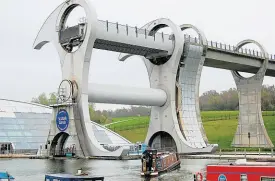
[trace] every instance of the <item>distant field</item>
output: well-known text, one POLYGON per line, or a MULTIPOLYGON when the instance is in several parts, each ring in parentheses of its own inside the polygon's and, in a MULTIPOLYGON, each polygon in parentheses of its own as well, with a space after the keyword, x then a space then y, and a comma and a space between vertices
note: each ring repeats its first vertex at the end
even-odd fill
MULTIPOLYGON (((203 123, 208 139, 210 143, 218 143, 221 148, 230 148, 231 143, 237 127, 237 121, 238 111, 208 111, 206 112, 201 112, 202 119, 203 123)), ((148 129, 149 121, 149 116, 144 117, 131 117, 117 118, 113 118, 113 122, 114 124, 107 126, 109 129, 113 130, 128 139, 133 142, 140 141, 144 141, 148 129)), ((274 145, 275 145, 275 112, 271 111, 264 111, 263 113, 264 123, 266 127, 268 133, 274 145)))

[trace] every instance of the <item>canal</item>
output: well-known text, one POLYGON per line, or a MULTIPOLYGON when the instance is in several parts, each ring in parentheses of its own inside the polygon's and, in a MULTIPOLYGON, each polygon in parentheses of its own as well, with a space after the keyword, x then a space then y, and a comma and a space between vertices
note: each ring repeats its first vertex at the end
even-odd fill
MULTIPOLYGON (((56 173, 76 173, 78 168, 82 168, 86 172, 95 176, 104 176, 106 181, 141 181, 145 180, 140 177, 141 161, 139 160, 116 161, 110 160, 68 160, 49 160, 17 159, 0 159, 0 171, 7 171, 14 176, 16 180, 21 181, 43 181, 45 174, 56 173)), ((161 176, 156 179, 151 180, 170 181, 192 181, 193 177, 192 174, 204 168, 206 164, 213 163, 217 163, 219 160, 195 159, 182 159, 181 167, 179 170, 168 173, 161 176)))

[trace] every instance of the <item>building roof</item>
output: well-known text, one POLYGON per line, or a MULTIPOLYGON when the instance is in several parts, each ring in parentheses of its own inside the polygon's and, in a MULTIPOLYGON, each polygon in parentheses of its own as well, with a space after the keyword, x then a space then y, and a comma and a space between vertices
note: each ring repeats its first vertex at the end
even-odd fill
MULTIPOLYGON (((17 101, 5 99, 0 99, 0 125, 1 123, 0 132, 0 143, 13 143, 13 147, 17 150, 18 149, 38 149, 41 145, 45 145, 49 131, 50 127, 50 123, 52 118, 52 108, 48 106, 40 105, 40 104, 17 101)), ((92 130, 87 131, 94 131, 95 136, 100 144, 119 145, 130 144, 131 142, 119 135, 101 125, 91 122, 92 126, 92 130)), ((70 136, 68 142, 70 142, 70 136)))
POLYGON ((16 150, 27 149, 33 150, 34 149, 38 149, 40 145, 45 145, 47 137, 50 127, 50 121, 52 117, 52 109, 46 106, 33 103, 29 103, 20 101, 9 100, 5 99, 0 99, 0 125, 1 123, 0 132, 0 142, 9 142, 13 144, 13 146, 16 150))
POLYGON ((20 101, 11 100, 5 99, 0 99, 0 113, 2 112, 2 115, 0 114, 0 117, 3 117, 4 115, 3 111, 4 112, 10 112, 8 113, 15 112, 23 112, 42 113, 46 113, 51 114, 52 112, 52 111, 51 107, 39 104, 26 102, 20 101))

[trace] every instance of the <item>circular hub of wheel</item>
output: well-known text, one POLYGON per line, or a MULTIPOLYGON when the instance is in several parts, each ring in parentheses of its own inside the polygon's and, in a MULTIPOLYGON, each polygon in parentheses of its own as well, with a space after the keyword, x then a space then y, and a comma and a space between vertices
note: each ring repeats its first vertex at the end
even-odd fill
POLYGON ((80 5, 76 4, 71 4, 65 11, 61 18, 59 34, 59 42, 65 51, 69 52, 69 53, 77 51, 82 44, 85 38, 87 28, 86 23, 86 15, 85 11, 80 5), (81 14, 84 16, 79 16, 79 14, 81 14))

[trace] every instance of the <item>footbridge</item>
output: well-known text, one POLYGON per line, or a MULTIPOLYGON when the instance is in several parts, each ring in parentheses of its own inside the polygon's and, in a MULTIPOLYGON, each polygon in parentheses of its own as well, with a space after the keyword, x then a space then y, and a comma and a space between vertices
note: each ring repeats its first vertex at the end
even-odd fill
POLYGON ((49 139, 52 139, 61 132, 65 132, 70 135, 70 130, 74 130, 75 142, 83 156, 120 156, 126 153, 128 148, 122 146, 114 151, 107 150, 99 144, 91 127, 88 106, 88 102, 152 106, 149 128, 145 142, 155 148, 173 147, 180 153, 192 153, 196 152, 207 153, 215 151, 218 145, 209 144, 201 120, 199 105, 199 87, 202 68, 206 66, 231 70, 239 92, 239 107, 240 111, 238 127, 232 145, 242 147, 250 146, 261 147, 273 147, 263 123, 261 111, 261 101, 260 97, 262 82, 265 75, 275 76, 274 56, 268 54, 261 44, 253 40, 244 40, 234 46, 208 41, 202 31, 190 24, 176 25, 171 20, 163 18, 152 21, 140 28, 106 21, 98 20, 95 10, 89 0, 67 0, 56 8, 43 25, 34 43, 34 49, 41 49, 47 42, 53 42, 59 54, 63 79, 59 87, 60 104, 53 108, 57 126, 52 124, 49 139), (151 88, 142 88, 113 85, 89 84, 88 79, 90 63, 93 48, 121 53, 119 57, 120 62, 134 55, 141 56, 146 66, 151 88), (86 15, 86 21, 72 27, 66 27, 65 23, 71 11, 78 6, 84 7, 86 15), (199 38, 194 38, 181 32, 187 29, 194 29, 197 33, 199 38), (251 43, 258 45, 260 52, 243 48, 243 46, 251 43), (249 78, 243 78, 238 71, 252 73, 256 74, 249 78), (173 31, 170 35, 158 31, 167 26, 173 31))
MULTIPOLYGON (((150 32, 146 29, 138 28, 102 20, 98 20, 96 28, 97 39, 94 44, 94 48, 98 49, 111 51, 143 56, 148 59, 154 59, 171 56, 173 49, 174 36, 157 32, 150 32)), ((195 38, 185 34, 184 39, 185 44, 201 45, 203 43, 207 51, 206 58, 204 64, 204 66, 251 73, 256 73, 261 66, 264 59, 263 53, 255 50, 241 48, 236 51, 236 46, 225 44, 213 41, 209 41, 201 42, 200 38, 195 38)), ((64 46, 67 42, 71 40, 70 37, 79 37, 80 38, 85 35, 79 35, 79 33, 81 26, 79 25, 66 29, 66 34, 61 36, 61 39, 64 46)), ((268 55, 270 65, 268 66, 266 74, 268 76, 275 76, 275 55, 268 55)), ((192 25, 184 25, 187 27, 189 26, 193 28, 192 25)), ((181 63, 184 64, 183 57, 181 63)), ((184 58, 184 51, 183 56, 184 58)))
MULTIPOLYGON (((97 31, 96 29, 97 38, 94 44, 94 48, 104 50, 126 53, 143 56, 148 59, 156 59, 171 56, 174 50, 173 46, 174 37, 175 36, 152 31, 150 32, 146 29, 139 28, 126 25, 122 25, 106 21, 98 20, 97 31)), ((203 45, 207 51, 206 58, 204 64, 204 66, 251 73, 256 73, 261 66, 264 59, 263 53, 255 50, 241 48, 236 51, 236 46, 224 44, 213 41, 208 41, 202 42, 200 38, 195 38, 185 34, 184 39, 185 44, 203 45)), ((270 64, 265 75, 269 76, 275 76, 275 55, 267 55, 269 59, 270 64)), ((186 29, 186 27, 195 28, 190 25, 183 25, 180 29, 186 29)), ((184 53, 189 50, 185 50, 182 55, 184 58, 184 53)), ((183 57, 181 63, 184 64, 183 57)))

